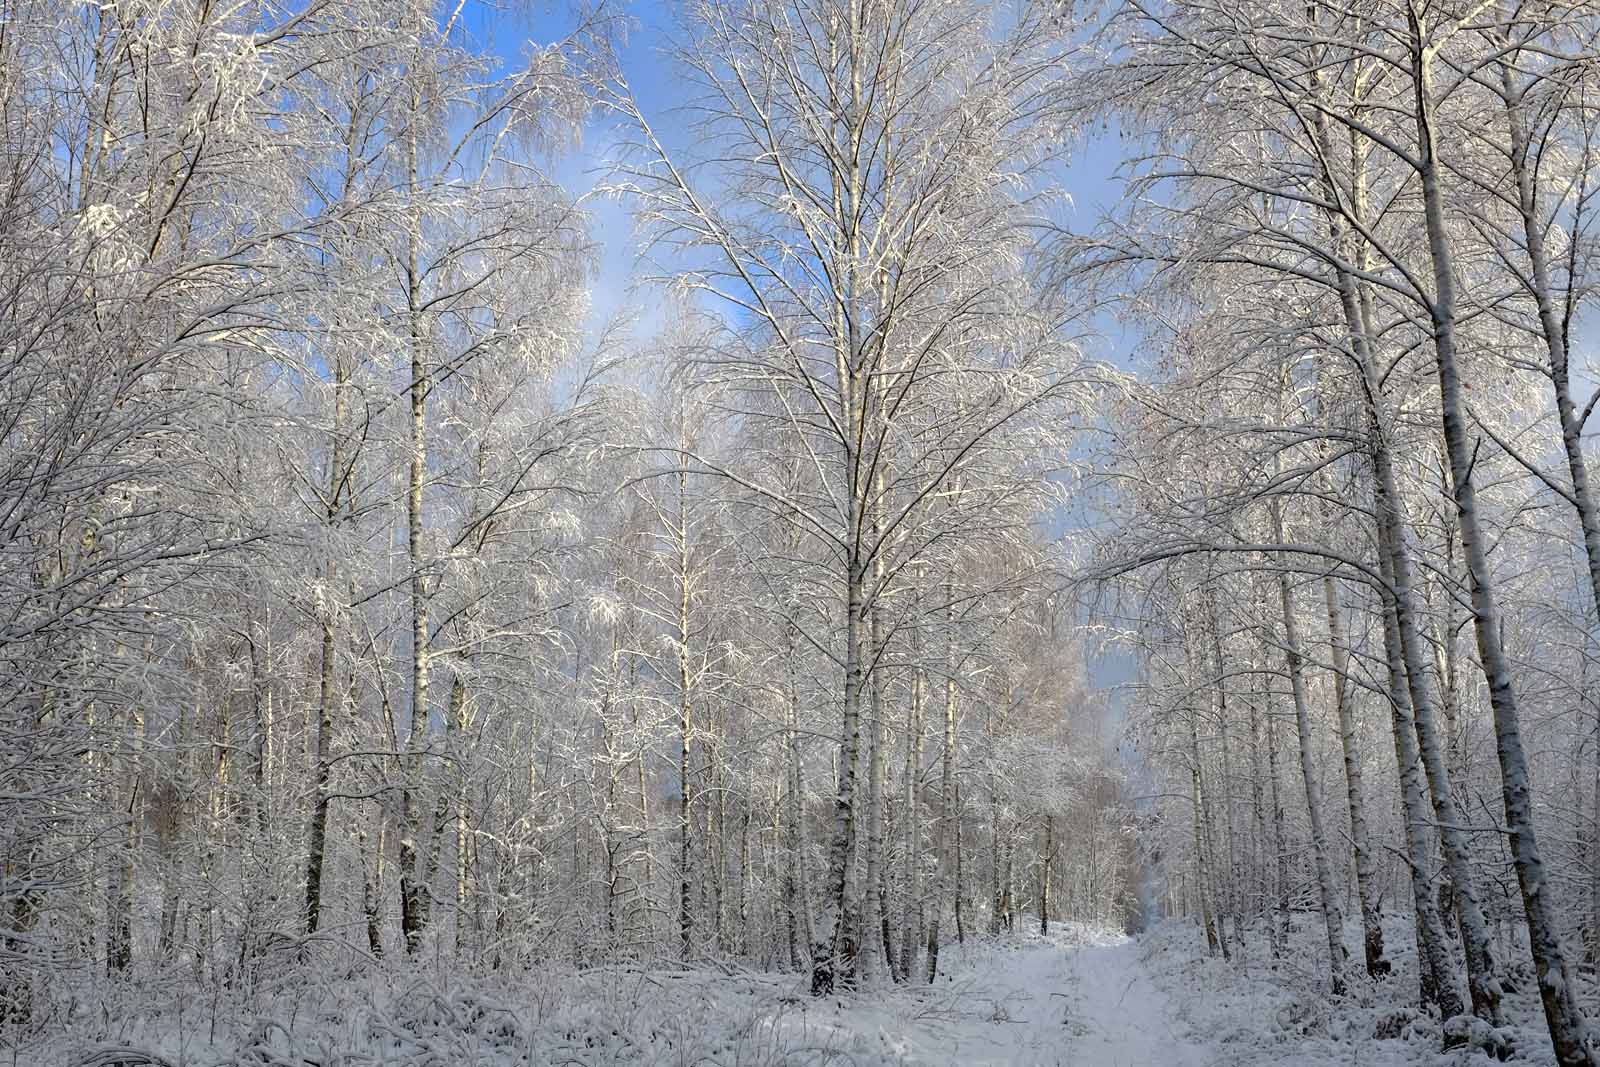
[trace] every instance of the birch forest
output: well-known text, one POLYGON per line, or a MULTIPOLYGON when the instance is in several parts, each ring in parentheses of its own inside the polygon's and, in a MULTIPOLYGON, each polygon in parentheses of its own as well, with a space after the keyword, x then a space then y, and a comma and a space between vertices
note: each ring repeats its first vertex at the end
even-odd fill
POLYGON ((1600 520, 1588 471, 1600 378, 1600 2, 1537 0, 0 0, 0 1061, 15 1067, 441 1067, 449 1065, 1475 1064, 1600 1067, 1600 520))

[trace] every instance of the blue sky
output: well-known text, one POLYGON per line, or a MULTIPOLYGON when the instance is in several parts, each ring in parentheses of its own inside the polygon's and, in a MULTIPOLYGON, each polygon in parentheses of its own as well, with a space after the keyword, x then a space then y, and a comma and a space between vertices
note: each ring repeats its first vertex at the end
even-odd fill
MULTIPOLYGON (((684 89, 663 50, 676 31, 677 5, 669 0, 637 0, 624 6, 632 26, 619 56, 622 70, 655 129, 671 149, 681 136, 681 123, 672 106, 684 97, 684 89)), ((592 327, 596 328, 631 305, 646 314, 655 302, 650 292, 629 293, 637 271, 637 245, 627 205, 597 197, 588 201, 592 235, 601 248, 594 286, 592 327)), ((465 22, 469 45, 500 57, 506 64, 516 63, 532 46, 546 46, 567 36, 575 23, 569 6, 562 3, 498 4, 469 1, 465 22)), ((1125 147, 1114 131, 1085 138, 1068 159, 1062 160, 1062 184, 1074 198, 1074 228, 1087 229, 1120 195, 1114 173, 1125 157, 1125 147)), ((603 120, 596 119, 585 132, 582 151, 558 163, 556 177, 575 195, 589 194, 602 176, 602 165, 613 137, 603 120)), ((1095 355, 1126 361, 1128 344, 1108 315, 1099 324, 1106 333, 1107 351, 1095 355)))
MULTIPOLYGON (((674 33, 678 4, 670 0, 635 0, 624 8, 633 24, 620 55, 621 68, 656 131, 671 148, 682 141, 682 128, 672 108, 685 94, 663 49, 674 33)), ((596 328, 629 307, 643 314, 640 333, 647 333, 655 299, 650 292, 629 292, 637 272, 637 247, 627 205, 597 198, 588 201, 592 234, 600 249, 593 289, 592 327, 596 328)), ((491 0, 467 0, 466 30, 470 45, 515 64, 531 45, 545 46, 566 36, 574 23, 565 3, 523 3, 513 0, 498 8, 491 0)), ((1075 202, 1069 224, 1078 231, 1089 229, 1118 199, 1122 188, 1115 175, 1135 149, 1113 130, 1090 131, 1060 164, 1060 182, 1075 202)), ((556 177, 575 195, 587 195, 601 176, 601 166, 613 137, 601 121, 593 121, 585 134, 583 150, 559 164, 556 177)), ((1140 361, 1133 350, 1137 339, 1119 327, 1111 314, 1102 312, 1094 321, 1102 336, 1089 354, 1132 370, 1140 361)), ((1116 690, 1134 675, 1128 656, 1115 651, 1090 657, 1091 682, 1111 690, 1112 718, 1117 719, 1125 693, 1116 690)), ((1593 314, 1574 328, 1576 364, 1583 379, 1592 376, 1597 333, 1593 314)))
MULTIPOLYGON (((627 7, 633 25, 619 56, 622 71, 656 132, 670 148, 682 146, 682 121, 673 111, 686 92, 664 50, 676 31, 674 3, 638 0, 627 7)), ((636 288, 638 249, 628 205, 596 196, 588 202, 592 235, 600 247, 592 294, 591 328, 597 330, 618 313, 631 312, 640 316, 639 332, 646 335, 660 301, 653 292, 636 288)), ((531 45, 542 48, 569 35, 574 21, 565 4, 499 7, 469 1, 472 9, 465 22, 470 46, 498 55, 507 64, 517 63, 531 45)), ((1090 229, 1121 194, 1115 174, 1129 150, 1116 130, 1092 132, 1060 164, 1060 183, 1073 197, 1071 224, 1077 230, 1090 229)), ((574 195, 588 195, 603 177, 603 164, 615 136, 599 117, 585 131, 582 150, 557 164, 556 176, 574 195)), ((1119 722, 1124 693, 1116 690, 1133 677, 1132 661, 1118 649, 1090 655, 1090 682, 1108 691, 1110 719, 1119 722)), ((1096 316, 1095 324, 1104 337, 1090 356, 1129 365, 1133 341, 1108 312, 1096 316)))

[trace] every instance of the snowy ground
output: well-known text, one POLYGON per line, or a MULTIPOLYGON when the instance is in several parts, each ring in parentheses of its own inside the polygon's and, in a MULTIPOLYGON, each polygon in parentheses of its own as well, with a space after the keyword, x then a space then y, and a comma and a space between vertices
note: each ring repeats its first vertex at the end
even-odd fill
POLYGON ((897 990, 875 1009, 859 1004, 825 1008, 829 1027, 840 1039, 841 1063, 860 1063, 844 1033, 876 1030, 892 1062, 956 1067, 1023 1064, 1065 1067, 1131 1067, 1159 1063, 1167 1067, 1202 1067, 1207 1058, 1172 1022, 1173 1011, 1165 993, 1157 988, 1141 956, 1139 942, 1102 931, 1075 929, 1049 937, 977 942, 945 952, 950 976, 930 989, 897 990), (918 1003, 922 1011, 905 1011, 918 1003))
POLYGON ((1093 1067, 1130 1067, 1158 1063, 1168 1067, 1202 1067, 1207 1057, 1174 1022, 1174 1011, 1166 994, 1154 983, 1138 942, 1121 936, 1074 931, 1062 937, 980 947, 953 960, 953 969, 973 990, 966 1016, 922 1062, 933 1064, 1030 1064, 1093 1067))
MULTIPOLYGON (((1462 1048, 1444 1053, 1440 1022, 1414 1012, 1416 990, 1414 945, 1407 916, 1386 916, 1387 955, 1396 967, 1394 976, 1377 981, 1367 978, 1354 954, 1348 995, 1335 1001, 1326 995, 1321 922, 1313 915, 1298 915, 1285 958, 1272 960, 1261 937, 1253 938, 1244 958, 1227 962, 1206 955, 1199 930, 1191 925, 1168 923, 1138 941, 1145 971, 1165 994, 1175 1031, 1205 1037, 1207 1067, 1272 1067, 1289 1064, 1306 1067, 1480 1067, 1494 1063, 1478 1049, 1462 1048)), ((1554 1067, 1555 1062, 1529 963, 1520 962, 1523 952, 1503 943, 1496 946, 1501 958, 1510 960, 1505 1007, 1509 1025, 1497 1032, 1508 1047, 1510 1062, 1531 1067, 1554 1067)), ((1590 974, 1582 976, 1580 999, 1593 1018, 1600 1009, 1600 991, 1590 974)), ((1354 922, 1347 924, 1345 942, 1358 953, 1361 932, 1354 922)))
MULTIPOLYGON (((802 976, 604 969, 549 972, 520 979, 444 977, 411 970, 353 975, 336 967, 297 967, 240 995, 192 990, 163 1001, 134 995, 84 1016, 64 1034, 25 1051, 0 1050, 0 1061, 68 1067, 93 1064, 288 1067, 409 1067, 630 1064, 720 1067, 824 1067, 1037 1065, 1041 1067, 1264 1067, 1269 1064, 1364 1067, 1486 1063, 1480 1053, 1440 1053, 1438 1024, 1394 1010, 1410 996, 1404 981, 1358 986, 1335 1006, 1320 996, 1309 941, 1286 962, 1254 957, 1228 964, 1206 957, 1194 928, 1173 924, 1134 940, 1107 931, 1067 928, 1051 936, 972 941, 944 952, 949 974, 932 986, 871 983, 860 993, 817 1000, 806 995, 802 976)), ((1531 1002, 1515 1006, 1528 1025, 1513 1031, 1518 1063, 1552 1063, 1531 1002)))

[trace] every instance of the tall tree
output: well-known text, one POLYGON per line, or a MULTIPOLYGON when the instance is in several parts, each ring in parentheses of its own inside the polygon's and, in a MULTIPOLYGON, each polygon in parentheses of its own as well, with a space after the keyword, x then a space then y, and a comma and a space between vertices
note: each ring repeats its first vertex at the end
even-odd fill
POLYGON ((636 133, 619 169, 617 187, 638 198, 659 247, 706 250, 678 282, 723 303, 749 324, 699 360, 705 379, 746 422, 766 422, 810 468, 802 495, 762 470, 686 454, 684 463, 738 486, 804 532, 809 561, 830 575, 837 598, 826 618, 831 631, 807 636, 832 659, 838 677, 839 773, 829 837, 824 917, 813 953, 813 990, 822 994, 852 975, 863 935, 852 890, 861 817, 862 729, 881 655, 871 635, 873 613, 906 579, 908 564, 999 500, 1012 499, 1010 485, 963 472, 993 464, 1003 444, 1048 421, 1069 395, 1072 351, 1060 332, 1069 312, 1031 283, 1023 267, 1036 241, 1031 203, 1017 192, 1042 160, 1060 123, 1055 65, 1066 48, 1070 25, 1042 11, 998 23, 977 3, 933 9, 899 0, 823 0, 805 5, 716 5, 696 10, 679 60, 700 88, 701 141, 716 146, 715 178, 669 151, 624 83, 610 101, 636 133), (745 194, 732 204, 706 183, 745 194))

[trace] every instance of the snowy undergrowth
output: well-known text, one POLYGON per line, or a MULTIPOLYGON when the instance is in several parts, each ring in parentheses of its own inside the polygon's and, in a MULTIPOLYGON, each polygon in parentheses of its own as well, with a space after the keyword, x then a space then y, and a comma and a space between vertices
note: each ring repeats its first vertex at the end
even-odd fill
POLYGON ((97 1003, 80 1005, 60 1036, 21 1052, 19 1063, 62 1064, 152 1063, 186 1067, 238 1064, 256 1067, 418 1067, 530 1065, 717 1065, 721 1067, 875 1067, 888 1064, 1051 1063, 1045 1042, 1030 1027, 1027 991, 1002 981, 1022 951, 1047 960, 1066 960, 1076 949, 1121 940, 1109 932, 1066 926, 1048 938, 974 939, 943 952, 947 973, 935 984, 892 985, 885 977, 847 995, 817 999, 806 995, 807 975, 618 967, 550 968, 517 976, 452 974, 438 969, 322 960, 283 964, 244 989, 186 987, 176 975, 150 989, 99 990, 97 1003))
MULTIPOLYGON (((1192 924, 1166 922, 1141 939, 1141 954, 1157 986, 1166 992, 1179 1024, 1212 1046, 1210 1064, 1220 1067, 1260 1067, 1290 1063, 1319 1067, 1336 1064, 1348 1067, 1481 1066, 1493 1062, 1481 1051, 1464 1047, 1444 1052, 1440 1021, 1416 1013, 1415 951, 1406 917, 1388 917, 1385 926, 1387 952, 1395 973, 1383 980, 1368 979, 1358 957, 1352 957, 1351 987, 1346 997, 1330 998, 1325 991, 1323 930, 1313 916, 1297 916, 1284 959, 1272 960, 1263 934, 1249 938, 1244 959, 1228 962, 1206 955, 1201 932, 1192 924)), ((1509 1024, 1497 1033, 1509 1048, 1509 1062, 1543 1066, 1555 1063, 1532 975, 1513 966, 1514 989, 1504 1000, 1509 1024)), ((1360 945, 1360 929, 1351 925, 1346 934, 1347 945, 1360 945)), ((1593 987, 1586 979, 1583 1004, 1595 1004, 1593 987)))
POLYGON ((216 1022, 202 999, 185 1012, 174 1006, 88 1022, 79 1038, 46 1059, 67 1064, 91 1061, 98 1050, 139 1049, 154 1062, 178 1065, 246 1064, 261 1067, 334 1067, 544 1064, 851 1064, 902 1063, 888 1040, 861 1029, 861 1011, 847 1012, 802 995, 799 977, 603 968, 584 971, 553 969, 542 974, 480 978, 395 970, 320 980, 309 974, 256 993, 250 1005, 228 1006, 216 1022))
MULTIPOLYGON (((186 987, 178 976, 97 992, 80 1003, 55 1038, 22 1051, 15 1062, 43 1067, 152 1063, 186 1067, 509 1067, 514 1064, 673 1067, 958 1067, 1260 1067, 1289 1064, 1317 1067, 1479 1067, 1491 1061, 1469 1048, 1443 1053, 1440 1021, 1414 1013, 1414 959, 1403 919, 1388 930, 1395 976, 1377 983, 1357 976, 1348 995, 1332 1000, 1323 992, 1318 928, 1308 917, 1296 924, 1286 958, 1274 961, 1258 938, 1230 962, 1208 956, 1195 926, 1170 922, 1133 941, 1111 931, 1065 925, 1050 934, 971 938, 942 950, 940 981, 899 986, 880 976, 853 993, 818 999, 808 996, 806 975, 612 967, 586 969, 552 966, 521 975, 465 975, 437 967, 331 958, 265 964, 246 989, 186 987)), ((1543 1067, 1554 1063, 1532 981, 1512 969, 1519 988, 1507 997, 1512 1062, 1543 1067)))

